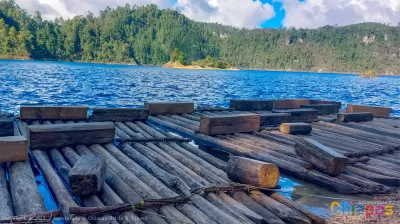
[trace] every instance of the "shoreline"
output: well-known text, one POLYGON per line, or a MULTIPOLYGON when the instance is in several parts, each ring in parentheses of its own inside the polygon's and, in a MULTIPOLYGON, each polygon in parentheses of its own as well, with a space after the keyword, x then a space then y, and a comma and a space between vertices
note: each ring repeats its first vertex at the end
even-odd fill
MULTIPOLYGON (((242 68, 230 68, 226 69, 214 68, 203 68, 199 66, 188 65, 186 66, 170 66, 170 67, 162 65, 140 64, 131 63, 125 62, 112 62, 90 61, 74 61, 52 60, 40 60, 24 57, 12 57, 14 58, 8 57, 0 56, 0 60, 23 61, 28 61, 51 62, 59 62, 82 63, 95 64, 118 65, 141 66, 152 66, 166 68, 178 69, 197 70, 210 70, 233 71, 256 71, 279 72, 300 72, 309 73, 332 74, 356 75, 360 75, 360 72, 352 72, 330 71, 318 71, 296 70, 271 69, 242 68)), ((377 74, 377 76, 388 76, 399 77, 400 74, 377 74)))

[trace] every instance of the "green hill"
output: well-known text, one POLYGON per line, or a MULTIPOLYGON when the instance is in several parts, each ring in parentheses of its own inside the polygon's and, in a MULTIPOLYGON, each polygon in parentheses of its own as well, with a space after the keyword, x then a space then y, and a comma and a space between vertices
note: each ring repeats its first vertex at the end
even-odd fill
POLYGON ((177 47, 184 53, 187 63, 203 59, 207 56, 224 59, 233 66, 240 68, 321 71, 362 72, 373 68, 378 74, 400 74, 400 27, 396 27, 373 23, 366 23, 341 27, 327 26, 317 29, 243 29, 215 24, 196 22, 187 18, 178 11, 168 9, 160 10, 155 5, 141 6, 132 6, 128 5, 114 9, 106 8, 97 16, 90 14, 67 20, 59 18, 52 21, 44 21, 39 13, 30 15, 11 0, 0 0, 0 58, 27 58, 47 60, 88 61, 122 63, 129 63, 161 65, 169 61, 169 55, 177 47))

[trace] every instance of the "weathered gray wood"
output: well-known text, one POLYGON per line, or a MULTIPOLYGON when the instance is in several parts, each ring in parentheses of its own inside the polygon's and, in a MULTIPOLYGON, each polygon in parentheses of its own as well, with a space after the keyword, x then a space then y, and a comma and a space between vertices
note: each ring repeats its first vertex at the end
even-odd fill
POLYGON ((227 174, 229 178, 236 182, 247 184, 254 186, 257 186, 265 188, 274 188, 277 184, 279 179, 280 173, 278 168, 276 165, 255 160, 242 157, 233 156, 228 160, 227 170, 227 174))
POLYGON ((218 158, 213 156, 206 152, 194 146, 189 143, 184 142, 180 144, 180 145, 188 151, 197 156, 201 158, 211 164, 215 167, 222 170, 225 170, 226 168, 227 163, 218 158))
POLYGON ((297 224, 311 224, 311 223, 310 219, 294 210, 267 196, 258 191, 253 191, 250 193, 250 197, 258 203, 262 205, 264 207, 272 212, 286 223, 297 224))
POLYGON ((388 193, 391 189, 391 188, 373 181, 366 179, 362 179, 355 176, 351 173, 349 172, 344 173, 346 174, 342 174, 337 176, 339 179, 355 185, 365 189, 367 189, 372 192, 381 193, 388 193))
POLYGON ((200 133, 208 135, 228 134, 233 133, 248 132, 252 132, 259 131, 260 127, 260 115, 256 114, 252 114, 247 114, 227 115, 223 115, 207 116, 201 117, 200 126, 200 133))
POLYGON ((350 113, 363 112, 369 112, 373 114, 373 116, 380 117, 386 117, 386 118, 390 117, 392 110, 391 108, 382 107, 368 106, 358 105, 348 104, 347 107, 346 112, 350 113))
POLYGON ((23 161, 28 160, 28 142, 26 138, 22 136, 10 136, 6 137, 0 137, 0 163, 3 162, 12 162, 23 161))
POLYGON ((3 166, 5 164, 1 164, 0 162, 0 220, 13 216, 14 214, 13 210, 13 206, 11 196, 9 192, 8 187, 5 170, 3 166))
POLYGON ((14 127, 13 118, 0 118, 0 137, 3 136, 13 136, 14 134, 14 127))
POLYGON ((310 108, 318 110, 318 114, 320 115, 335 114, 339 112, 340 107, 336 104, 306 104, 304 105, 300 105, 300 108, 310 108))
POLYGON ((94 108, 93 109, 92 120, 95 122, 113 121, 116 122, 133 121, 142 120, 146 120, 149 114, 149 110, 141 108, 102 108, 96 107, 94 108))
POLYGON ((317 168, 324 172, 328 173, 330 175, 334 176, 338 175, 342 173, 346 167, 348 162, 348 158, 342 155, 314 140, 307 138, 297 138, 295 148, 297 154, 317 168))
POLYGON ((311 124, 303 123, 282 123, 280 126, 279 131, 285 134, 290 134, 295 135, 300 134, 305 135, 309 134, 312 130, 312 128, 311 124))
POLYGON ((194 111, 194 103, 192 102, 173 102, 175 103, 169 102, 145 102, 144 105, 145 109, 148 109, 150 115, 165 114, 176 114, 193 113, 194 111))
POLYGON ((69 173, 69 183, 72 195, 79 197, 85 197, 89 196, 94 195, 100 191, 103 185, 105 178, 105 164, 103 159, 93 156, 82 156, 78 161, 72 168, 69 173))
POLYGON ((33 125, 29 126, 29 137, 30 145, 31 149, 60 147, 71 146, 79 144, 97 144, 108 143, 113 142, 115 133, 115 125, 111 122, 95 122, 91 123, 83 123, 63 124, 41 125, 33 125))
POLYGON ((269 111, 273 109, 274 102, 273 100, 253 99, 231 99, 230 102, 230 108, 233 108, 240 111, 262 110, 264 110, 269 111))
POLYGON ((396 177, 387 176, 380 174, 379 174, 365 170, 351 166, 345 168, 351 172, 368 179, 385 185, 390 186, 400 186, 400 178, 396 177))
POLYGON ((28 105, 21 105, 20 110, 20 118, 23 120, 85 120, 87 116, 88 106, 50 106, 28 105))
POLYGON ((45 207, 43 197, 39 192, 36 183, 35 177, 31 168, 29 161, 23 162, 15 162, 11 164, 9 168, 9 172, 10 190, 13 202, 14 210, 16 215, 29 215, 41 212, 45 212, 47 211, 45 207))
POLYGON ((77 204, 69 193, 63 182, 54 170, 44 150, 34 150, 32 153, 42 170, 44 175, 52 190, 60 208, 64 216, 70 219, 72 224, 79 223, 90 224, 86 218, 79 216, 74 216, 73 220, 69 212, 69 207, 78 207, 77 204))
POLYGON ((359 112, 357 113, 340 113, 336 116, 338 116, 338 121, 343 122, 361 122, 372 121, 374 118, 373 114, 369 112, 359 112))

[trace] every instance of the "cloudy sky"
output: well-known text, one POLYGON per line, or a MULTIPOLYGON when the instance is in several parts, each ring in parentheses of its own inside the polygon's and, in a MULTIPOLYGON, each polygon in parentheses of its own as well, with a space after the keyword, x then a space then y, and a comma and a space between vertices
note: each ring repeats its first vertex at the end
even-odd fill
POLYGON ((15 0, 19 5, 31 13, 37 10, 40 11, 45 19, 52 19, 56 17, 70 18, 76 15, 82 15, 89 11, 96 14, 101 10, 108 6, 113 7, 122 6, 128 3, 132 5, 143 5, 152 3, 157 5, 161 8, 168 8, 179 9, 187 16, 197 21, 210 22, 216 22, 228 25, 251 28, 258 27, 282 27, 313 28, 328 25, 345 25, 363 22, 378 22, 396 25, 400 22, 400 0, 15 0))

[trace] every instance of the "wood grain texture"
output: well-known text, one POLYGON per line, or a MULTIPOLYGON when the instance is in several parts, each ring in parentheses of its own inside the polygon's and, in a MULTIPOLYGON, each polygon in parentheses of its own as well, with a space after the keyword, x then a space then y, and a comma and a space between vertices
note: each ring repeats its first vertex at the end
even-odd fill
POLYGON ((228 134, 232 133, 247 132, 254 132, 260 130, 260 115, 256 114, 252 114, 247 114, 223 115, 219 115, 207 116, 201 117, 200 124, 200 133, 208 135, 228 134))
POLYGON ((320 115, 335 114, 339 112, 340 107, 336 104, 306 104, 304 105, 300 105, 300 108, 310 108, 318 110, 318 114, 320 115))
POLYGON ((8 137, 0 137, 0 162, 12 162, 23 161, 28 160, 28 141, 25 137, 21 136, 10 136, 8 137))
POLYGON ((84 145, 109 143, 114 141, 115 129, 115 125, 111 122, 95 122, 91 123, 75 123, 63 124, 41 125, 32 125, 28 127, 29 131, 29 141, 31 149, 35 149, 42 148, 40 149, 52 148, 52 147, 56 148, 61 147, 78 145, 80 144, 84 145))
POLYGON ((370 112, 359 112, 357 113, 340 113, 336 116, 338 116, 338 121, 343 122, 364 122, 371 121, 374 119, 374 115, 370 112))
POLYGON ((83 155, 78 161, 72 168, 69 172, 68 176, 71 192, 73 196, 81 197, 85 197, 97 194, 101 189, 105 180, 105 176, 106 168, 104 160, 95 156, 87 155, 83 155))
POLYGON ((4 169, 4 165, 6 164, 0 164, 0 217, 9 217, 14 215, 12 202, 11 195, 10 195, 7 181, 6 170, 4 169))
POLYGON ((14 134, 14 129, 13 118, 0 118, 0 136, 13 136, 14 134))
POLYGON ((386 117, 386 118, 390 117, 391 111, 392 113, 392 108, 383 107, 369 106, 358 105, 348 104, 347 107, 346 112, 350 113, 361 112, 371 112, 374 116, 379 117, 386 117))
POLYGON ((231 99, 230 102, 230 108, 233 108, 237 110, 243 111, 262 110, 269 111, 273 109, 274 101, 272 100, 252 99, 231 99))
POLYGON ((299 134, 307 135, 308 134, 312 131, 312 127, 311 124, 305 123, 284 123, 280 125, 280 129, 279 129, 281 133, 296 135, 299 134))
POLYGON ((293 109, 300 108, 301 105, 310 104, 310 100, 308 99, 283 99, 281 100, 274 100, 274 109, 293 109))
POLYGON ((234 181, 244 184, 266 188, 273 188, 277 185, 279 178, 280 174, 279 170, 277 166, 273 164, 255 160, 241 157, 234 156, 229 159, 227 167, 227 173, 228 177, 234 181))
POLYGON ((296 138, 295 152, 305 160, 309 162, 315 167, 324 172, 332 176, 336 176, 343 173, 346 167, 349 160, 348 158, 338 153, 332 149, 314 140, 307 138, 296 138))
POLYGON ((96 107, 98 108, 93 108, 92 120, 96 122, 112 121, 116 122, 135 121, 142 121, 147 120, 149 114, 149 110, 148 109, 138 108, 102 108, 96 107))
POLYGON ((192 102, 145 102, 144 105, 145 109, 149 110, 150 115, 167 114, 176 114, 193 113, 194 111, 194 103, 192 102))
POLYGON ((51 106, 21 105, 20 110, 20 118, 23 120, 84 120, 87 118, 88 106, 51 106))
POLYGON ((266 114, 260 114, 260 125, 262 126, 266 126, 279 124, 287 122, 291 122, 293 119, 290 113, 270 113, 266 114))

